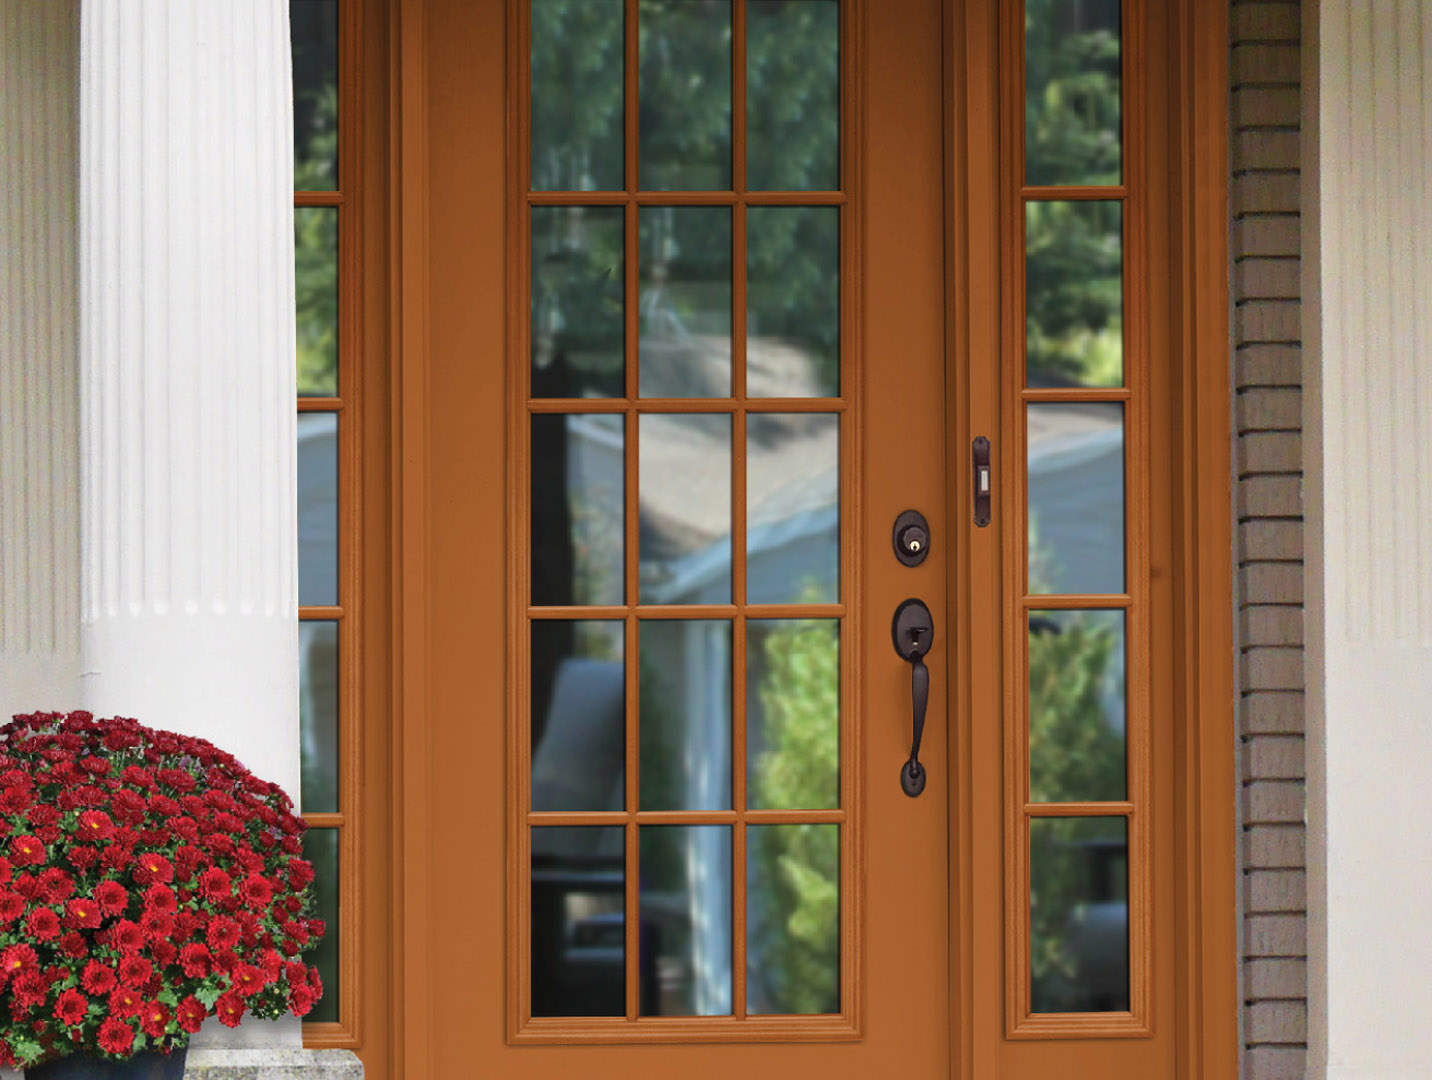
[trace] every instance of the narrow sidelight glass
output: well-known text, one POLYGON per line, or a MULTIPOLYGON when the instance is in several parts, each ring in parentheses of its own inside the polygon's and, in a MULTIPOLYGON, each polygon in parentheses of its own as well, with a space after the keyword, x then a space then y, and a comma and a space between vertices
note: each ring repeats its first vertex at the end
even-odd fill
POLYGON ((315 896, 314 914, 325 922, 325 934, 315 949, 304 958, 318 968, 323 985, 323 995, 304 1019, 308 1022, 338 1022, 340 1011, 340 967, 341 911, 340 903, 341 875, 339 840, 341 831, 336 828, 323 827, 309 829, 302 838, 303 858, 313 865, 315 873, 313 885, 315 896))
POLYGON ((840 802, 840 627, 837 619, 760 619, 747 622, 747 799, 749 808, 805 810, 838 808, 840 802))
POLYGON ((624 212, 621 207, 543 206, 531 207, 531 396, 535 398, 568 397, 620 397, 624 395, 624 212))
POLYGON ((299 413, 297 420, 297 505, 299 606, 333 606, 339 603, 338 577, 339 551, 338 525, 339 507, 338 482, 338 415, 330 412, 299 413))
POLYGON ((329 191, 338 189, 338 54, 338 0, 289 0, 294 109, 294 186, 296 191, 329 191))
POLYGON ((1030 185, 1111 185, 1121 181, 1121 32, 1120 0, 1025 0, 1026 151, 1026 183, 1030 185))
POLYGON ((531 419, 531 563, 530 570, 531 602, 535 605, 613 605, 623 603, 624 575, 624 427, 621 415, 587 414, 534 414, 531 419))
POLYGON ((839 601, 840 533, 840 444, 839 415, 813 413, 749 413, 747 423, 747 602, 755 604, 794 603, 833 603, 839 601))
POLYGON ((533 1016, 621 1016, 625 1014, 625 835, 622 827, 531 828, 531 1012, 533 1016))
POLYGON ((307 620, 299 622, 301 773, 301 810, 306 813, 339 812, 339 732, 340 668, 338 622, 333 620, 307 620))
POLYGON ((832 824, 755 825, 747 827, 747 1008, 749 1014, 827 1014, 840 1012, 840 826, 832 824))
POLYGON ((729 620, 643 620, 640 625, 640 711, 639 715, 640 805, 641 810, 700 811, 731 810, 732 627, 729 620))
POLYGON ((647 414, 639 418, 639 548, 640 602, 646 604, 731 603, 731 484, 732 462, 731 418, 729 414, 647 414))
POLYGON ((295 243, 295 291, 297 386, 299 396, 336 396, 339 391, 338 360, 339 336, 338 249, 338 207, 296 207, 294 211, 295 243))
POLYGON ((747 183, 749 190, 839 190, 840 112, 840 6, 838 0, 749 0, 747 8, 747 183))
POLYGON ((641 950, 639 1010, 641 1016, 729 1016, 732 1009, 732 847, 730 826, 658 826, 642 826, 639 831, 641 950))
POLYGON ((531 49, 530 140, 531 189, 537 191, 621 190, 624 186, 624 0, 530 0, 531 49))
POLYGON ((646 206, 640 209, 640 331, 639 352, 640 394, 644 397, 728 397, 731 391, 732 261, 731 209, 725 207, 646 206))
POLYGON ((1030 904, 1031 1012, 1036 1013, 1120 1012, 1129 1010, 1128 822, 1124 817, 1030 818, 1030 904))
POLYGON ((1036 388, 1117 387, 1124 384, 1122 203, 1110 200, 1034 201, 1026 203, 1026 327, 1027 385, 1036 388))
POLYGON ((840 394, 840 215, 838 207, 751 206, 747 212, 748 311, 746 328, 748 394, 753 397, 834 397, 840 394))
POLYGON ((623 810, 625 803, 625 694, 624 623, 617 620, 531 620, 531 808, 535 811, 569 811, 582 812, 623 810))
POLYGON ((1127 796, 1126 743, 1126 616, 1122 610, 1033 610, 1028 613, 1029 685, 1029 801, 1034 802, 1124 801, 1127 796))
POLYGON ((639 7, 640 47, 640 187, 644 190, 729 190, 731 186, 731 150, 732 0, 641 0, 639 7))
POLYGON ((1120 403, 1034 403, 1027 406, 1029 590, 1030 594, 1119 594, 1124 591, 1125 573, 1124 406, 1120 403))

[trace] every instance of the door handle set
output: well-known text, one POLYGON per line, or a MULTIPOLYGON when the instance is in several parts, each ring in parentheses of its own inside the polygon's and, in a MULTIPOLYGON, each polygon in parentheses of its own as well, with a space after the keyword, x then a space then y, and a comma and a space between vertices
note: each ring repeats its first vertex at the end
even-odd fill
POLYGON ((929 695, 929 671, 923 660, 933 644, 934 628, 931 613, 924 602, 914 597, 903 601, 896 609, 892 623, 892 636, 897 654, 912 665, 912 740, 909 758, 901 767, 901 788, 911 798, 919 796, 925 788, 927 775, 919 759, 929 695))

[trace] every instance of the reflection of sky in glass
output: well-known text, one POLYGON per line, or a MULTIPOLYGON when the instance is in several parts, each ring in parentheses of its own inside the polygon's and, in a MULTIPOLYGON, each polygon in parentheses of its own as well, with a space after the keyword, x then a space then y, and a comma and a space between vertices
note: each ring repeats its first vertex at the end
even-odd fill
POLYGON ((299 588, 299 605, 338 605, 338 419, 336 413, 300 413, 297 419, 298 449, 297 457, 298 501, 297 509, 299 588))
POLYGON ((732 851, 730 826, 643 826, 640 830, 640 908, 643 940, 649 945, 652 959, 642 965, 641 1015, 729 1015, 732 1005, 732 851))
POLYGON ((643 414, 639 421, 639 458, 640 600, 646 604, 699 603, 731 603, 731 419, 729 414, 643 414))
POLYGON ((1049 594, 1118 594, 1124 592, 1124 464, 1123 405, 1116 403, 1041 403, 1028 405, 1029 592, 1049 594))
POLYGON ((335 620, 299 622, 301 753, 301 807, 304 812, 338 812, 338 730, 339 674, 338 625, 335 620))
POLYGON ((839 417, 832 414, 751 414, 747 422, 747 601, 751 603, 835 603, 839 597, 839 417))

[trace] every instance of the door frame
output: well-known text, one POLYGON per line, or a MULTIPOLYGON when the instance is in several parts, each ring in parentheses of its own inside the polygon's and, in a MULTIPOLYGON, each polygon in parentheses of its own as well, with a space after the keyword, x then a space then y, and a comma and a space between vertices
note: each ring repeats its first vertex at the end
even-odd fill
MULTIPOLYGON (((1183 662, 1174 685, 1177 834, 1178 1012, 1154 1022, 1175 1024, 1181 1077, 1236 1080, 1238 1055, 1234 678, 1228 274, 1228 18, 1226 6, 1170 0, 1170 90, 1167 163, 1170 180, 1170 295, 1162 300, 1169 322, 1174 428, 1174 649, 1183 662)), ((390 1074, 422 1079, 432 1074, 431 974, 442 959, 430 929, 439 900, 431 888, 433 810, 428 772, 432 720, 428 692, 429 511, 427 423, 430 407, 428 236, 427 0, 389 0, 386 66, 388 85, 388 266, 390 586, 391 844, 392 960, 390 1074)), ((971 236, 949 228, 973 195, 993 198, 999 164, 965 169, 960 148, 983 125, 999 124, 999 112, 987 107, 997 86, 997 20, 991 4, 969 4, 962 19, 945 20, 948 340, 957 388, 970 371, 969 311, 1000 302, 997 274, 974 280, 963 271, 971 236), (961 70, 965 77, 958 96, 952 78, 961 70)), ((967 808, 971 765, 968 697, 952 696, 948 767, 962 795, 951 800, 950 1011, 952 1074, 972 1079, 978 1066, 974 1033, 971 836, 967 808)), ((951 522, 963 519, 970 495, 966 422, 952 409, 953 429, 947 443, 951 522)), ((505 92, 506 40, 473 42, 472 71, 481 74, 480 92, 505 92)), ((498 273, 485 308, 510 320, 523 318, 498 273)), ((974 583, 952 572, 948 610, 961 610, 974 583)), ((952 652, 959 685, 969 686, 970 651, 968 645, 952 652)), ((505 138, 498 131, 489 167, 504 171, 505 138)), ((974 229, 999 230, 998 220, 971 223, 974 229)))

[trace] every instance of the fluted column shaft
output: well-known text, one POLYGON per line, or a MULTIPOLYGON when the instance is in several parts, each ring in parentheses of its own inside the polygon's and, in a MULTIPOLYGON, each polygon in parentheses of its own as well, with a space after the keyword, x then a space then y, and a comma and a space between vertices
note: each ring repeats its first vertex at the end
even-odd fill
POLYGON ((80 49, 81 690, 86 708, 209 738, 297 796, 299 776, 295 514, 295 375, 289 14, 284 0, 84 0, 80 49))
POLYGON ((77 707, 79 651, 78 412, 76 337, 76 121, 79 12, 77 0, 5 0, 0 3, 0 720, 19 712, 77 707))

